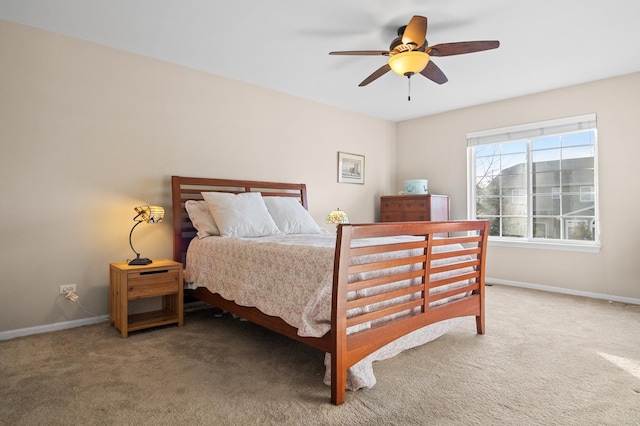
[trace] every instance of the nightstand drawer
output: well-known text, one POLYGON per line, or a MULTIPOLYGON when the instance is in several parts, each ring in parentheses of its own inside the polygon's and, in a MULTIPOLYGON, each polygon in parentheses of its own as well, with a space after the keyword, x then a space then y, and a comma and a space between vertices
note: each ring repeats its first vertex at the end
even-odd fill
POLYGON ((127 282, 127 298, 130 300, 150 297, 161 296, 178 293, 179 289, 179 271, 174 268, 172 269, 163 269, 147 271, 133 271, 128 273, 127 282))

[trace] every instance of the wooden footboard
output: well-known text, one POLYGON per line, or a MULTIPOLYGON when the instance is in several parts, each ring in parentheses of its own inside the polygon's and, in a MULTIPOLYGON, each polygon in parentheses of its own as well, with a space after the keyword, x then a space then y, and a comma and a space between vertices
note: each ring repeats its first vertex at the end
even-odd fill
POLYGON ((484 334, 484 275, 485 255, 488 233, 488 221, 462 221, 458 222, 412 222, 356 225, 341 225, 338 230, 335 258, 332 302, 331 353, 331 399, 334 404, 342 404, 344 400, 347 370, 356 363, 385 345, 417 329, 446 319, 464 316, 476 316, 477 333, 484 334), (382 244, 365 239, 397 236, 415 236, 420 238, 400 239, 382 244), (448 238, 433 238, 434 234, 449 234, 448 238), (392 253, 394 258, 381 260, 382 255, 392 253), (367 278, 360 279, 365 273, 367 278))
MULTIPOLYGON (((213 305, 226 310, 272 330, 331 354, 332 365, 331 402, 337 405, 344 403, 347 370, 356 363, 383 346, 417 329, 446 319, 464 316, 476 316, 477 333, 484 334, 484 275, 485 255, 488 233, 488 221, 461 221, 457 222, 413 222, 353 225, 340 225, 338 229, 334 265, 332 297, 331 331, 321 338, 299 337, 296 329, 279 318, 267 315, 255 308, 240 306, 202 288, 185 292, 213 305), (392 237, 394 241, 374 244, 367 238, 392 237), (449 238, 434 238, 434 234, 446 234, 449 238), (408 241, 407 236, 415 236, 408 241)), ((235 193, 259 191, 266 195, 296 197, 304 207, 308 206, 305 184, 276 183, 172 176, 174 236, 174 261, 185 262, 188 243, 196 233, 184 209, 185 200, 202 198, 200 191, 223 191, 235 193)))

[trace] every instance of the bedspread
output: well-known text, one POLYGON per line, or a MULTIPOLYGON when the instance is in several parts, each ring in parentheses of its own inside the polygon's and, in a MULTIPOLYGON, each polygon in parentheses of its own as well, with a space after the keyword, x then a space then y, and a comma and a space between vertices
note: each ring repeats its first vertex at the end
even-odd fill
POLYGON ((205 287, 214 293, 243 306, 255 307, 266 314, 279 317, 292 326, 297 328, 299 336, 320 337, 330 330, 331 296, 335 242, 335 234, 297 234, 286 236, 275 236, 256 238, 242 238, 210 237, 202 239, 195 239, 190 243, 187 256, 186 281, 196 286, 205 287))
MULTIPOLYGON (((195 238, 188 247, 185 279, 189 288, 204 287, 240 305, 257 308, 265 314, 276 316, 297 329, 300 336, 321 337, 330 330, 333 266, 336 234, 314 234, 279 235, 257 238, 235 238, 219 237, 195 238)), ((372 354, 351 368, 348 373, 347 388, 353 390, 364 387, 372 387, 375 383, 371 362, 388 358, 406 349, 423 344, 438 337, 459 324, 463 319, 456 318, 431 325, 402 337, 372 354)), ((325 383, 330 379, 330 361, 327 353, 325 383)), ((435 249, 447 250, 444 246, 435 249)))

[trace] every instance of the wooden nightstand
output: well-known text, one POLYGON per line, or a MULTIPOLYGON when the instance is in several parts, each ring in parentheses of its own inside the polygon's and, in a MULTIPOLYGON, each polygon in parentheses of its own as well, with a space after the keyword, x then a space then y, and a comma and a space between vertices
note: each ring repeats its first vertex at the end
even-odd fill
POLYGON ((128 332, 151 327, 175 323, 179 326, 183 326, 183 267, 181 263, 164 259, 158 259, 147 265, 130 265, 126 262, 110 263, 110 323, 120 330, 122 338, 127 338, 128 332), (162 306, 161 310, 130 315, 128 313, 128 301, 153 297, 162 297, 162 306))

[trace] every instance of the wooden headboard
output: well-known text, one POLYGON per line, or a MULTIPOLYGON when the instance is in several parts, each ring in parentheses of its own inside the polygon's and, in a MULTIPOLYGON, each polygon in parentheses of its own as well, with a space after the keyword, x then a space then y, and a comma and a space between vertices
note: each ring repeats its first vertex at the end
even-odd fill
POLYGON ((296 198, 304 207, 308 208, 307 199, 306 184, 299 184, 256 181, 172 176, 172 203, 173 225, 173 259, 184 264, 186 259, 186 252, 190 241, 196 235, 196 231, 188 217, 184 204, 188 200, 203 200, 201 192, 226 192, 231 193, 260 192, 265 196, 283 196, 296 198))

